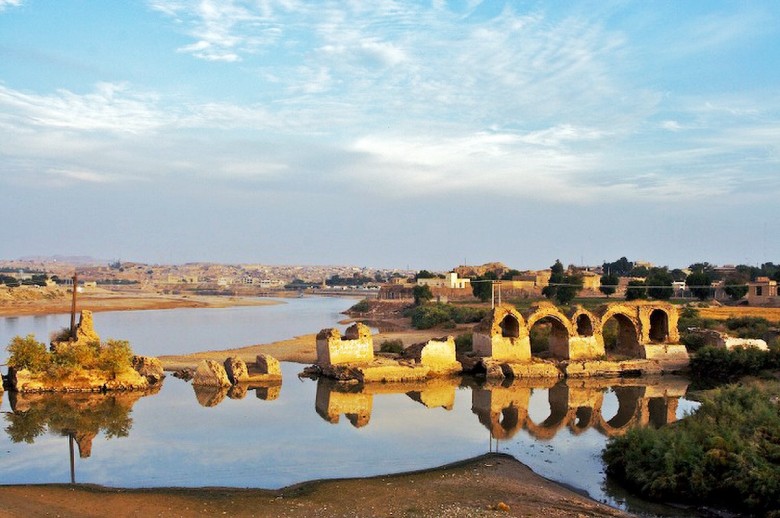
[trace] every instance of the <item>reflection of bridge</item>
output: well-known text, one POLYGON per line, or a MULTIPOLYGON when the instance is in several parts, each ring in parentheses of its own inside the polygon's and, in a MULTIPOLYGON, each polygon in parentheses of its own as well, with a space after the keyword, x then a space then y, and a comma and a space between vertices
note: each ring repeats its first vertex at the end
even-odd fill
POLYGON ((593 311, 589 311, 579 306, 573 307, 566 313, 549 303, 539 303, 522 312, 509 305, 500 305, 474 329, 474 351, 480 356, 499 361, 527 361, 531 359, 530 330, 538 324, 545 323, 550 326, 549 355, 560 360, 579 360, 598 359, 611 355, 627 358, 644 359, 664 358, 683 355, 687 360, 687 353, 683 345, 678 345, 679 335, 677 329, 678 311, 673 305, 661 302, 621 303, 606 304, 593 311), (605 347, 604 328, 613 321, 617 328, 616 344, 611 348, 605 347))
MULTIPOLYGON (((619 435, 635 426, 660 426, 675 421, 678 401, 686 393, 687 381, 682 378, 666 376, 661 378, 641 379, 606 379, 568 380, 558 383, 541 380, 516 380, 512 382, 488 383, 472 388, 472 411, 495 439, 508 439, 524 428, 537 439, 551 439, 561 428, 568 427, 576 435, 592 427, 608 436, 619 435), (529 404, 533 389, 548 389, 549 416, 537 423, 529 417, 529 404), (618 408, 614 416, 608 419, 602 415, 603 398, 609 388, 617 396, 618 408)), ((378 395, 404 393, 412 399, 430 408, 440 407, 450 410, 454 407, 455 393, 461 382, 456 379, 442 379, 426 382, 382 384, 346 385, 322 378, 318 380, 315 409, 322 418, 331 423, 338 423, 342 413, 354 427, 362 427, 369 423, 373 406, 373 398, 378 395)))
POLYGON ((551 439, 560 429, 567 427, 575 434, 579 434, 591 427, 608 436, 621 435, 631 428, 650 426, 659 427, 676 420, 676 411, 679 399, 686 393, 687 381, 676 376, 650 380, 634 379, 628 380, 622 379, 616 380, 596 379, 560 382, 550 387, 548 392, 549 414, 545 419, 535 422, 529 415, 528 409, 532 391, 539 386, 538 382, 532 384, 518 380, 510 384, 489 384, 472 391, 472 410, 484 426, 489 429, 493 438, 500 439, 512 438, 520 429, 525 429, 535 438, 544 440, 551 439), (617 397, 618 407, 616 414, 607 420, 602 414, 602 402, 607 389, 612 389, 617 397))

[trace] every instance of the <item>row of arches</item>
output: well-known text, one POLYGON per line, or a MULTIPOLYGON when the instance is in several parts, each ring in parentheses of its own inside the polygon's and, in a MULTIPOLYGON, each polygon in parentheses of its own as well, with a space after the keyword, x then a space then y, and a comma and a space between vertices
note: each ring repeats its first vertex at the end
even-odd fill
POLYGON ((606 415, 603 406, 607 392, 606 388, 594 391, 569 387, 564 384, 559 384, 549 388, 548 393, 549 408, 547 417, 535 420, 529 413, 529 403, 533 390, 529 388, 502 393, 502 389, 484 390, 474 390, 472 398, 472 410, 478 417, 480 421, 490 432, 492 438, 504 440, 512 437, 519 431, 525 429, 534 439, 551 440, 562 428, 568 428, 573 434, 578 435, 591 428, 606 436, 622 435, 635 426, 651 426, 657 428, 676 421, 679 397, 645 392, 646 386, 615 386, 609 388, 617 402, 617 409, 606 415))
POLYGON ((679 342, 677 327, 678 314, 675 307, 665 303, 649 303, 635 304, 617 303, 605 305, 592 312, 578 306, 565 313, 552 304, 540 303, 521 313, 508 305, 497 306, 474 330, 474 348, 478 355, 499 360, 526 360, 533 356, 561 359, 595 359, 613 356, 618 359, 647 358, 646 346, 654 344, 670 344, 679 342))

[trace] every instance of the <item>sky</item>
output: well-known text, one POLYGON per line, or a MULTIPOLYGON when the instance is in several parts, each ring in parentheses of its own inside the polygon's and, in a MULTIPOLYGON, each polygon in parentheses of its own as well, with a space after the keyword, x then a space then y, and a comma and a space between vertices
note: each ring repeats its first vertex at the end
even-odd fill
POLYGON ((0 259, 36 255, 75 255, 153 263, 212 262, 282 264, 350 264, 373 267, 446 270, 458 265, 501 261, 517 269, 549 267, 557 258, 565 264, 598 264, 624 257, 680 268, 699 261, 721 264, 780 262, 780 1, 598 1, 584 2, 482 1, 116 0, 0 0, 0 259))

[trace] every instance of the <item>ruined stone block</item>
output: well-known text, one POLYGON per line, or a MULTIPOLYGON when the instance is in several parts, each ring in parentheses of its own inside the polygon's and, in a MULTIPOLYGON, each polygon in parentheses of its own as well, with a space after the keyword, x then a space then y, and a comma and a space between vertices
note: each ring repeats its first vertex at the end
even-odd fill
POLYGON ((462 371, 462 366, 456 359, 456 353, 454 337, 448 336, 412 345, 406 348, 403 353, 403 357, 414 360, 417 363, 429 367, 431 375, 438 376, 459 373, 462 371))
POLYGON ((212 360, 202 360, 198 365, 192 380, 193 386, 228 387, 232 386, 223 365, 216 361, 212 360))
POLYGON ((276 375, 281 377, 282 373, 279 361, 270 355, 262 353, 256 356, 256 367, 259 374, 276 375))
POLYGON ((235 384, 246 381, 250 378, 249 377, 247 366, 245 362, 239 358, 235 357, 229 357, 224 362, 224 366, 226 374, 231 383, 231 384, 235 384))
POLYGON ((317 357, 317 364, 323 366, 344 364, 365 363, 371 362, 374 358, 373 342, 369 328, 360 322, 348 327, 343 338, 337 329, 324 329, 318 333, 316 341, 317 357))

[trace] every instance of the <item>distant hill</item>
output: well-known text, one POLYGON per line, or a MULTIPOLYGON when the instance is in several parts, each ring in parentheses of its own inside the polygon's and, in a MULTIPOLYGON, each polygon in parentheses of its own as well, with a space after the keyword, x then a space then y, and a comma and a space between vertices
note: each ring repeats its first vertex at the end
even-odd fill
POLYGON ((52 256, 30 256, 20 257, 18 261, 37 262, 42 262, 46 263, 51 262, 57 262, 76 265, 88 265, 107 264, 109 261, 102 259, 97 259, 90 256, 74 256, 54 255, 52 256))

